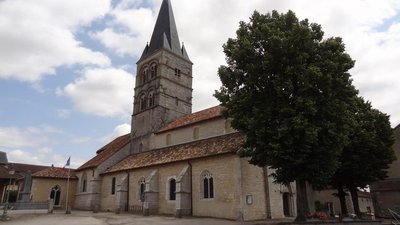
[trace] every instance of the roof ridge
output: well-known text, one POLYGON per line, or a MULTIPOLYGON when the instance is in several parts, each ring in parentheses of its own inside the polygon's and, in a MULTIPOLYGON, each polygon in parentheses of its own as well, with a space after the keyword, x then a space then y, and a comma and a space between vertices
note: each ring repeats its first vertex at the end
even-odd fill
POLYGON ((130 142, 130 133, 127 134, 123 135, 122 135, 116 138, 108 143, 98 150, 97 149, 98 154, 93 157, 76 169, 78 171, 85 169, 92 168, 97 166, 103 162, 109 157, 110 157, 116 153, 124 147, 130 142))
POLYGON ((206 157, 230 153, 235 153, 240 147, 245 137, 242 133, 238 132, 226 134, 179 144, 177 145, 169 146, 135 154, 132 154, 109 168, 101 174, 104 174, 134 169, 139 168, 159 165, 181 161, 206 157))
POLYGON ((222 116, 222 112, 223 106, 219 105, 218 105, 208 108, 189 114, 184 115, 174 120, 167 124, 156 132, 154 133, 160 133, 164 132, 178 128, 187 126, 204 121, 218 117, 222 116), (206 112, 210 112, 209 116, 206 112), (202 115, 202 114, 206 114, 207 115, 202 115), (215 110, 217 111, 212 111, 215 110))

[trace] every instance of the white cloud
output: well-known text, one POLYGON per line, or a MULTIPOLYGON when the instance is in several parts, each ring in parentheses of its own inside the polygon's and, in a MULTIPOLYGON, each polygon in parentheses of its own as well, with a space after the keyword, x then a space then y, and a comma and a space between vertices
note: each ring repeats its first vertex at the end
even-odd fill
POLYGON ((24 147, 36 147, 40 146, 45 143, 53 143, 54 141, 46 135, 57 133, 61 133, 62 131, 58 129, 48 125, 41 125, 34 127, 26 127, 22 129, 15 127, 0 127, 0 147, 5 148, 10 148, 12 149, 24 147))
MULTIPOLYGON (((92 64, 104 66, 110 64, 109 58, 103 54, 84 47, 74 36, 74 32, 80 28, 88 25, 94 20, 103 16, 109 10, 110 4, 108 0, 90 0, 84 1, 76 0, 66 1, 36 0, 29 1, 17 0, 0 1, 0 30, 5 31, 0 33, 0 78, 11 78, 16 80, 33 82, 38 81, 45 75, 54 74, 57 67, 64 66, 70 66, 76 64, 92 64), (79 12, 84 8, 84 13, 79 12)), ((36 88, 40 86, 32 86, 36 88)))
POLYGON ((63 88, 58 88, 56 92, 59 95, 67 96, 73 103, 76 110, 83 113, 100 116, 128 118, 131 113, 132 107, 134 80, 132 75, 122 69, 106 68, 105 69, 99 68, 95 68, 93 69, 86 69, 81 76, 73 82, 67 85, 63 88))
POLYGON ((120 136, 130 133, 131 129, 131 125, 126 123, 122 124, 121 124, 115 127, 111 133, 106 135, 100 139, 101 142, 105 144, 120 136))
MULTIPOLYGON (((69 156, 59 154, 55 152, 49 148, 45 147, 31 152, 19 149, 11 150, 1 150, 7 152, 8 162, 21 163, 50 166, 53 165, 57 167, 63 167, 66 163, 69 156)), ((71 168, 76 168, 83 164, 86 160, 79 157, 71 156, 71 168)))
POLYGON ((120 3, 117 7, 111 10, 109 14, 112 18, 111 23, 111 27, 105 29, 91 34, 93 38, 99 41, 106 47, 116 52, 120 56, 128 55, 135 56, 140 56, 144 48, 144 44, 149 39, 155 18, 154 12, 149 9, 142 8, 136 9, 125 8, 129 5, 126 1, 120 3))
MULTIPOLYGON (((222 46, 230 37, 234 37, 240 20, 248 21, 254 10, 265 13, 275 10, 286 12, 290 9, 296 13, 299 19, 308 18, 310 22, 320 23, 326 34, 325 37, 336 36, 343 37, 347 50, 356 61, 356 65, 352 72, 355 85, 366 99, 371 100, 374 106, 392 115, 392 125, 396 125, 400 120, 399 99, 396 91, 400 89, 400 81, 396 78, 400 71, 396 61, 400 58, 398 51, 400 43, 398 29, 400 22, 395 20, 391 22, 392 26, 388 30, 378 31, 380 27, 399 14, 400 1, 351 0, 343 4, 332 1, 312 1, 304 0, 264 1, 260 0, 238 1, 230 0, 218 1, 210 0, 196 1, 174 0, 172 4, 180 40, 184 42, 190 58, 194 62, 193 73, 193 111, 219 104, 212 94, 221 85, 216 71, 220 65, 225 64, 225 57, 222 51, 222 46)), ((139 55, 150 37, 161 2, 161 0, 151 0, 148 8, 130 9, 131 5, 137 7, 138 1, 123 1, 110 12, 112 19, 107 28, 95 35, 105 46, 119 54, 139 55), (127 43, 131 44, 135 43, 135 47, 126 47, 127 43)))
POLYGON ((76 138, 72 138, 71 141, 72 143, 79 144, 87 143, 91 141, 93 139, 89 137, 74 137, 76 138))
MULTIPOLYGON (((56 111, 57 117, 62 118, 69 118, 71 114, 71 111, 67 109, 57 109, 56 111)), ((60 90, 57 91, 60 92, 60 90)))

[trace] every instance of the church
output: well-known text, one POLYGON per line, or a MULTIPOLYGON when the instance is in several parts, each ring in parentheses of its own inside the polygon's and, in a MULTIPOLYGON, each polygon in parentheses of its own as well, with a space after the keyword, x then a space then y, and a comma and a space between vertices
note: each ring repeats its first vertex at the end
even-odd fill
MULTIPOLYGON (((75 170, 68 171, 62 168, 11 163, 0 166, 0 189, 3 202, 8 201, 7 192, 18 192, 16 202, 35 203, 47 203, 57 209, 69 206, 74 209, 94 211, 124 212, 148 215, 164 214, 178 217, 187 216, 213 217, 245 221, 296 217, 296 187, 294 183, 284 185, 275 183, 271 175, 274 171, 267 167, 262 168, 249 164, 247 158, 242 158, 237 155, 246 136, 231 128, 231 120, 222 116, 223 107, 217 106, 192 113, 192 63, 186 49, 180 42, 170 0, 163 0, 150 41, 146 46, 138 62, 134 94, 130 133, 116 138, 98 150, 95 156, 75 170), (17 170, 25 172, 23 177, 10 175, 17 170)), ((371 189, 373 200, 370 193, 359 193, 359 204, 363 212, 374 213, 373 199, 379 214, 386 207, 397 207, 400 160, 400 129, 398 125, 395 129, 396 142, 394 146, 398 160, 390 164, 389 176, 387 180, 373 184, 371 189)), ((340 214, 339 200, 332 195, 336 190, 331 189, 316 191, 308 187, 308 202, 311 212, 320 210, 317 205, 327 207, 323 210, 331 215, 340 214)), ((346 199, 350 213, 352 211, 350 195, 346 199)))
POLYGON ((212 107, 192 114, 192 70, 192 63, 184 45, 180 43, 170 0, 163 0, 151 38, 137 63, 136 83, 134 89, 133 111, 130 134, 120 136, 97 151, 95 156, 74 171, 77 179, 72 207, 76 209, 120 212, 127 211, 146 215, 163 214, 180 216, 203 216, 232 219, 245 221, 289 217, 295 216, 295 184, 286 185, 274 184, 270 169, 257 167, 249 164, 247 158, 241 158, 235 153, 239 150, 245 136, 230 127, 230 120, 222 117, 222 106, 212 107))

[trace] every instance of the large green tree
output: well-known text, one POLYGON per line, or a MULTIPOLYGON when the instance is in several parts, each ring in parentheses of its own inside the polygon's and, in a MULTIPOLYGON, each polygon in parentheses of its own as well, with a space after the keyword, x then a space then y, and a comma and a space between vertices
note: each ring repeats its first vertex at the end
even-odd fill
POLYGON ((389 116, 372 107, 370 103, 364 101, 361 97, 357 97, 352 111, 353 121, 348 143, 345 147, 340 158, 341 165, 333 177, 333 184, 338 190, 343 215, 347 213, 343 189, 346 188, 350 191, 355 213, 360 216, 360 209, 358 203, 358 197, 357 192, 358 188, 363 188, 375 181, 386 178, 387 171, 389 164, 395 160, 395 155, 392 147, 394 143, 393 131, 390 125, 389 116))
POLYGON ((347 140, 349 117, 349 108, 357 92, 352 85, 348 71, 355 63, 346 52, 343 42, 339 37, 323 39, 323 32, 320 25, 303 20, 299 21, 292 10, 283 15, 275 11, 264 15, 255 11, 248 22, 240 22, 236 38, 230 38, 223 47, 228 65, 219 67, 218 74, 223 86, 214 94, 225 108, 225 115, 232 118, 232 126, 247 136, 242 156, 250 156, 250 163, 263 167, 268 166, 274 169, 274 176, 277 182, 286 184, 295 181, 297 186, 297 205, 298 219, 302 219, 309 210, 306 192, 306 181, 316 187, 327 185, 339 165, 338 159, 347 140))

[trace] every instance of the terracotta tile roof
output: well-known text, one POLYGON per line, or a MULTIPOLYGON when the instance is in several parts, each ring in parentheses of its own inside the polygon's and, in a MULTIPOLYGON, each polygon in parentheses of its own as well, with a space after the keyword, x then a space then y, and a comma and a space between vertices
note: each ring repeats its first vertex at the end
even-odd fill
POLYGON ((228 153, 235 153, 240 147, 244 140, 245 136, 239 133, 234 133, 221 136, 200 140, 178 145, 163 148, 132 155, 106 170, 105 173, 127 170, 144 167, 157 165, 193 159, 228 153))
POLYGON ((167 131, 177 128, 190 125, 196 123, 206 120, 211 119, 222 116, 222 113, 223 107, 219 105, 187 115, 181 117, 175 120, 168 124, 164 127, 160 129, 157 133, 161 133, 167 131))
POLYGON ((50 166, 34 165, 29 164, 13 163, 8 163, 10 164, 0 166, 0 179, 3 179, 16 178, 18 179, 23 177, 23 173, 18 173, 21 172, 25 172, 30 171, 33 173, 34 173, 49 167, 50 166), (15 175, 10 176, 9 171, 11 171, 12 170, 17 171, 15 174, 15 175))
POLYGON ((78 168, 77 171, 81 170, 95 167, 99 165, 107 159, 117 152, 123 147, 130 142, 130 134, 126 134, 115 139, 97 151, 98 154, 78 168))
POLYGON ((384 191, 400 191, 400 179, 387 179, 389 180, 384 180, 376 182, 373 183, 370 188, 371 188, 371 192, 384 191))
MULTIPOLYGON (((50 167, 32 174, 32 177, 43 178, 48 178, 67 179, 68 177, 68 172, 69 172, 67 168, 63 169, 64 168, 54 167, 50 167)), ((70 179, 78 179, 75 174, 75 170, 71 168, 70 173, 70 179)))

